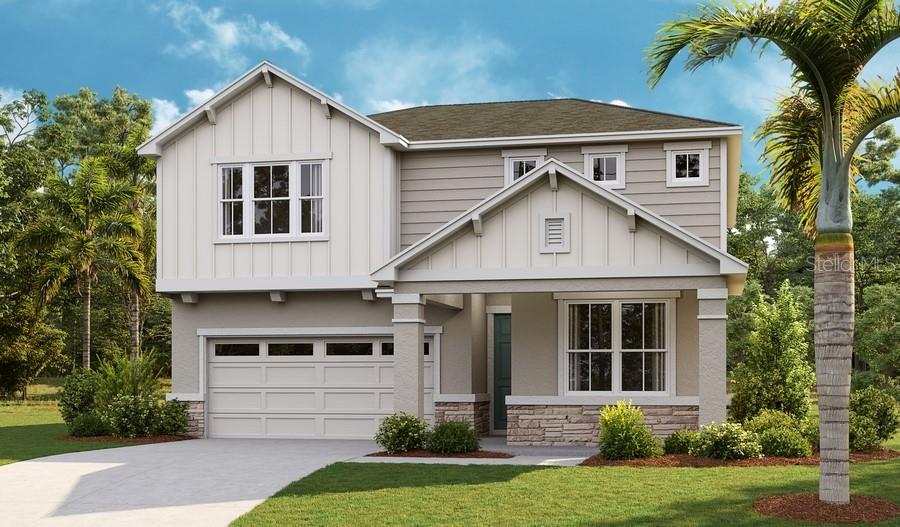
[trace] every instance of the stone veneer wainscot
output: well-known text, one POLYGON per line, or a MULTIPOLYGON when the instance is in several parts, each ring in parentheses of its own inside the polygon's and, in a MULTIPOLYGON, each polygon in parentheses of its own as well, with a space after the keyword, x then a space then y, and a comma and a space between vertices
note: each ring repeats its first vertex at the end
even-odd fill
POLYGON ((487 435, 489 432, 489 402, 485 401, 478 402, 435 402, 435 406, 434 419, 436 424, 442 423, 448 421, 465 421, 471 423, 475 429, 482 435, 487 435))
MULTIPOLYGON (((507 443, 511 445, 532 446, 585 446, 596 445, 599 432, 599 414, 602 406, 594 405, 508 405, 507 443)), ((685 428, 698 429, 699 410, 697 406, 647 405, 641 407, 645 417, 645 422, 656 436, 663 437, 667 436, 676 430, 685 428)))

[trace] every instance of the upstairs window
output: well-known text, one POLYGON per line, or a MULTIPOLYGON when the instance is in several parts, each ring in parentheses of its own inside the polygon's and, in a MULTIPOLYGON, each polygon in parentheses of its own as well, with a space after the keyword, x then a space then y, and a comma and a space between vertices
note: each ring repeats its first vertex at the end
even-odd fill
POLYGON ((323 233, 324 194, 322 176, 322 165, 318 163, 301 163, 300 168, 300 233, 323 233))
POLYGON ((289 165, 258 165, 253 167, 254 181, 253 207, 254 213, 254 233, 258 235, 263 234, 290 234, 290 228, 289 165))
POLYGON ((222 222, 222 228, 221 232, 223 236, 243 236, 243 167, 221 167, 221 191, 220 206, 222 222))
POLYGON ((664 145, 667 155, 667 187, 698 186, 707 186, 709 182, 709 152, 711 148, 711 142, 707 141, 675 143, 668 143, 664 145))
POLYGON ((625 189, 625 154, 628 150, 627 145, 595 145, 582 147, 582 153, 584 157, 584 177, 602 186, 615 189, 625 189))
POLYGON ((505 171, 504 179, 507 186, 520 179, 543 162, 546 154, 546 149, 540 148, 538 149, 521 149, 503 150, 502 155, 504 159, 505 171))

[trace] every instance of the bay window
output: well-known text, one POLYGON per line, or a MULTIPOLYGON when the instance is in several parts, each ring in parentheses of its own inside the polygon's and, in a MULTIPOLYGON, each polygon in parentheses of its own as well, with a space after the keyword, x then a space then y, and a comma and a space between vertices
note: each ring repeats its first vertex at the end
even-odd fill
POLYGON ((567 392, 572 393, 600 393, 667 392, 667 369, 669 365, 668 302, 654 301, 573 301, 565 304, 565 363, 567 370, 567 392))

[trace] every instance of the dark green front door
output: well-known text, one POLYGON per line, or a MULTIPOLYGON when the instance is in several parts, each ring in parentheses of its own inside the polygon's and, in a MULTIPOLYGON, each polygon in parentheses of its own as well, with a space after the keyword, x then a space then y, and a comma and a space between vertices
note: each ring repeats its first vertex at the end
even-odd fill
POLYGON ((493 429, 498 430, 505 430, 507 426, 507 410, 505 402, 506 396, 511 394, 511 314, 494 314, 493 369, 493 429))

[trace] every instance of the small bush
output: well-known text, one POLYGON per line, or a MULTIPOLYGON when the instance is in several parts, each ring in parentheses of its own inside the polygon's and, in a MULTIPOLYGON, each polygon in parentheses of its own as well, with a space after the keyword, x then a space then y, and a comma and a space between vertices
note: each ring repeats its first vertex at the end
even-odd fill
POLYGON ((71 424, 77 416, 92 413, 95 409, 95 394, 97 389, 99 377, 97 373, 89 369, 80 368, 66 377, 60 400, 60 413, 66 424, 71 424))
POLYGON ((771 428, 764 431, 759 435, 759 443, 761 447, 762 454, 766 456, 789 457, 803 457, 810 456, 812 452, 811 446, 808 440, 795 428, 771 428))
POLYGON ((114 435, 121 437, 133 437, 150 435, 154 427, 154 413, 156 401, 150 397, 129 395, 118 395, 102 412, 102 418, 114 435))
POLYGON ((68 425, 68 431, 69 435, 78 437, 97 436, 107 435, 111 432, 109 428, 99 415, 93 412, 77 415, 68 425))
POLYGON ((188 419, 185 404, 176 400, 171 400, 157 404, 154 408, 151 433, 154 435, 182 435, 186 432, 188 419))
POLYGON ((620 400, 615 406, 607 406, 602 409, 600 415, 600 431, 599 444, 601 455, 607 459, 628 459, 654 457, 660 453, 659 445, 647 426, 645 426, 643 413, 639 408, 620 400))
POLYGON ((860 416, 865 416, 872 420, 876 437, 882 442, 891 438, 900 428, 900 413, 897 408, 897 404, 892 396, 886 391, 870 386, 852 393, 850 400, 850 411, 860 416))
POLYGON ((427 425, 424 420, 409 414, 400 413, 389 416, 382 420, 375 438, 376 443, 380 445, 387 453, 392 454, 424 448, 427 437, 427 425))
POLYGON ((95 399, 98 408, 108 407, 116 397, 123 395, 128 395, 139 398, 143 397, 153 399, 160 398, 161 386, 159 380, 160 370, 154 353, 148 353, 138 357, 132 361, 124 353, 117 353, 107 360, 102 361, 98 369, 98 378, 95 399))
POLYGON ((448 421, 435 426, 429 435, 427 440, 428 450, 436 453, 451 454, 471 452, 477 451, 480 446, 480 441, 478 433, 470 423, 463 421, 448 421))
POLYGON ((667 454, 690 454, 693 448, 695 449, 699 441, 699 433, 693 430, 682 429, 676 431, 665 439, 664 444, 664 452, 667 454))
POLYGON ((817 418, 811 417, 806 417, 801 424, 801 433, 810 445, 813 451, 819 451, 819 422, 817 418))
POLYGON ((694 455, 726 460, 752 458, 761 456, 761 447, 755 434, 744 429, 740 424, 732 423, 714 424, 716 423, 701 428, 697 447, 690 453, 694 455))
POLYGON ((800 424, 794 416, 778 410, 765 409, 744 424, 745 429, 760 435, 767 430, 780 429, 798 429, 800 424))
POLYGON ((858 452, 872 451, 880 447, 881 443, 876 430, 876 423, 868 416, 857 414, 851 411, 849 421, 849 446, 851 451, 858 452))

